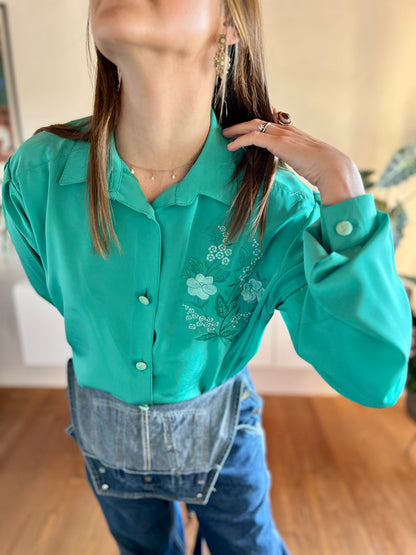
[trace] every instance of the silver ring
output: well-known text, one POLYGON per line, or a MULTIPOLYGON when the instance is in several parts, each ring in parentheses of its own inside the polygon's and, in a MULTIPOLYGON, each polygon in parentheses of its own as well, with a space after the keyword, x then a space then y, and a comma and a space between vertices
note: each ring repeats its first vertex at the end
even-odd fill
POLYGON ((266 130, 269 125, 271 125, 271 122, 266 122, 268 123, 263 124, 265 123, 259 124, 259 131, 263 133, 265 133, 266 130))

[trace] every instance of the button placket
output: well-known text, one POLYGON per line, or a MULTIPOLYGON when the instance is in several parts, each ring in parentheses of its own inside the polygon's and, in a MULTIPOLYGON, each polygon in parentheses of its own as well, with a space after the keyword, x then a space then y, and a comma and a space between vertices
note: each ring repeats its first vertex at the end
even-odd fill
MULTIPOLYGON (((140 302, 144 305, 149 305, 150 301, 147 295, 138 295, 137 297, 140 302)), ((147 369, 147 365, 148 364, 143 361, 138 361, 135 366, 139 370, 143 370, 147 369)), ((145 410, 149 409, 148 408, 148 405, 141 405, 139 406, 145 410)))

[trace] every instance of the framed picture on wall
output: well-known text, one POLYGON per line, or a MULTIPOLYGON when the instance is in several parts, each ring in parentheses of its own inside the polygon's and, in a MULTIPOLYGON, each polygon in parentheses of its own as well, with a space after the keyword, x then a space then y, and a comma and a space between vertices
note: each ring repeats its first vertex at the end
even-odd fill
MULTIPOLYGON (((1 174, 0 185, 3 179, 4 165, 8 159, 23 141, 22 125, 18 108, 14 71, 12 61, 11 46, 8 21, 7 6, 5 3, 0 3, 0 176, 1 174)), ((0 188, 0 249, 3 255, 9 256, 10 251, 11 241, 6 228, 2 210, 1 187, 0 188)))
POLYGON ((1 168, 10 156, 22 142, 23 138, 21 122, 18 106, 14 72, 12 60, 11 46, 8 21, 7 6, 5 3, 0 3, 0 163, 1 168))

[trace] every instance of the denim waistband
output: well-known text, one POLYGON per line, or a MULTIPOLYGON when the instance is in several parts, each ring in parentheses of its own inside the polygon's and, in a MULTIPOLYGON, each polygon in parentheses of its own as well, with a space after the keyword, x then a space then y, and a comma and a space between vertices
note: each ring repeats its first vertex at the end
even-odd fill
POLYGON ((194 503, 206 503, 221 469, 231 448, 236 432, 244 385, 257 397, 246 367, 222 384, 192 399, 176 403, 145 405, 132 405, 103 390, 78 386, 71 357, 67 362, 68 388, 67 392, 72 422, 65 431, 77 441, 93 478, 96 492, 106 495, 104 486, 109 484, 108 474, 112 472, 113 483, 107 494, 123 497, 160 497, 194 503))

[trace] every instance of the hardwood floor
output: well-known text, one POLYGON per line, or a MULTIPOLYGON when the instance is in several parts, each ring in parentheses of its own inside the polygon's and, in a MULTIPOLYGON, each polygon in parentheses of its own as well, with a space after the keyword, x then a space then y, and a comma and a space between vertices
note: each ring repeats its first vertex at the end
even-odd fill
MULTIPOLYGON (((264 396, 263 422, 266 432, 268 464, 272 475, 271 500, 275 522, 292 555, 414 555, 416 551, 416 425, 406 414, 404 397, 393 408, 373 409, 359 405, 341 397, 264 396)), ((0 395, 0 554, 5 555, 118 555, 118 550, 85 476, 82 457, 76 444, 63 430, 70 422, 65 390, 2 388, 0 395)), ((186 530, 189 554, 193 543, 198 521, 194 515, 186 530)))

